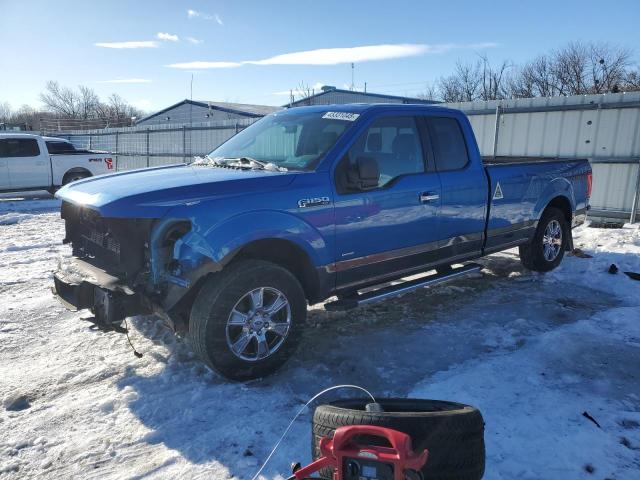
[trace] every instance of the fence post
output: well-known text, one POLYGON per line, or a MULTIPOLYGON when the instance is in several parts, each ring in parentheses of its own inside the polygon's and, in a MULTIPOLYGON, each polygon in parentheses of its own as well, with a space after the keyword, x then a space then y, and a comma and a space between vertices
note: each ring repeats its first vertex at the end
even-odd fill
POLYGON ((186 157, 186 125, 183 125, 182 128, 182 149, 183 163, 185 163, 186 157))
POLYGON ((496 106, 495 119, 494 140, 493 145, 493 159, 495 160, 497 156, 498 143, 499 139, 499 131, 501 112, 501 107, 499 104, 496 106))
POLYGON ((148 167, 150 166, 149 155, 149 128, 147 128, 146 131, 146 166, 148 167))
POLYGON ((636 221, 637 211, 639 206, 640 200, 640 158, 638 164, 638 171, 637 175, 635 192, 633 201, 631 214, 630 219, 630 223, 635 223, 636 221))
POLYGON ((119 141, 119 133, 117 130, 115 133, 115 163, 116 163, 115 167, 115 171, 118 171, 118 161, 119 141))
POLYGON ((238 132, 238 122, 236 119, 235 124, 235 134, 239 133, 238 132))
POLYGON ((90 132, 89 137, 89 142, 88 149, 91 150, 92 148, 92 136, 90 132))

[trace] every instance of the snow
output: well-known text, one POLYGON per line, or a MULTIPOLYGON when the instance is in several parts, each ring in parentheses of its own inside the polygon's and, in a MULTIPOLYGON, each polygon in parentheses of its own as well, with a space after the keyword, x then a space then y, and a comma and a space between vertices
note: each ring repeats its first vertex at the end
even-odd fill
MULTIPOLYGON (((395 300, 346 313, 327 312, 320 306, 312 307, 301 349, 279 373, 259 381, 233 384, 210 372, 195 359, 186 342, 172 334, 154 317, 129 318, 134 346, 145 355, 135 359, 123 335, 92 331, 82 314, 64 310, 50 293, 53 271, 70 250, 61 244, 65 229, 58 212, 59 202, 44 194, 12 195, 0 195, 0 478, 251 478, 295 413, 312 395, 328 386, 341 383, 359 384, 380 396, 410 396, 456 400, 480 407, 486 421, 487 479, 557 479, 592 478, 636 479, 640 471, 640 285, 622 272, 640 272, 640 229, 629 224, 622 229, 579 228, 575 231, 576 245, 594 258, 566 257, 559 269, 543 276, 522 269, 515 249, 483 259, 483 273, 443 286, 423 290, 395 300), (612 262, 620 268, 617 275, 606 273, 612 262), (594 418, 601 428, 582 415, 584 411, 594 418)), ((265 478, 286 478, 291 461, 310 461, 310 416, 298 420, 263 474, 265 478)), ((324 401, 344 395, 360 395, 348 392, 330 393, 324 401)))

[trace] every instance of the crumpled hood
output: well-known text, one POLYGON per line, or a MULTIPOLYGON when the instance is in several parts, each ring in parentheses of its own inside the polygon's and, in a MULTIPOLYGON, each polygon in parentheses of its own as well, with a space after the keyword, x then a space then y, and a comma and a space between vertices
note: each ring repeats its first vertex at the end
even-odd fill
POLYGON ((75 204, 86 206, 100 212, 103 217, 162 218, 172 207, 194 203, 198 203, 214 198, 237 195, 281 188, 290 184, 296 173, 284 173, 261 170, 241 170, 208 166, 179 165, 129 171, 93 177, 75 182, 64 187, 57 192, 57 197, 75 204))

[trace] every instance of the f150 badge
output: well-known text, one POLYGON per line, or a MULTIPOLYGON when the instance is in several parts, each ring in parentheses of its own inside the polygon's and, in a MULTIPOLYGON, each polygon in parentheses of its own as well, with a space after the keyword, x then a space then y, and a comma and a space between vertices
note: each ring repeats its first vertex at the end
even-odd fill
POLYGON ((319 197, 299 199, 298 204, 298 208, 304 208, 317 206, 326 205, 330 203, 330 198, 325 196, 326 197, 319 197))

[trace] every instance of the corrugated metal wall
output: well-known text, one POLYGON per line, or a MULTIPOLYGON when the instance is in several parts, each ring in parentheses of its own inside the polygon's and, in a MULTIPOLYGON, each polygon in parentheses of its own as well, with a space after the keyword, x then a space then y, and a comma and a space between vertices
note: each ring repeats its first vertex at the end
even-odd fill
POLYGON ((108 151, 114 154, 117 170, 122 170, 179 163, 189 160, 194 156, 201 156, 210 152, 216 147, 258 119, 254 118, 242 118, 231 120, 222 120, 211 122, 194 124, 193 126, 157 125, 84 131, 62 132, 50 132, 51 135, 67 138, 79 148, 108 151))
POLYGON ((594 175, 591 216, 615 219, 630 218, 637 190, 640 160, 640 92, 614 94, 470 102, 446 104, 446 106, 462 110, 468 115, 477 138, 482 155, 515 156, 537 156, 587 158, 592 162, 594 175), (495 137, 497 117, 498 136, 495 137))

